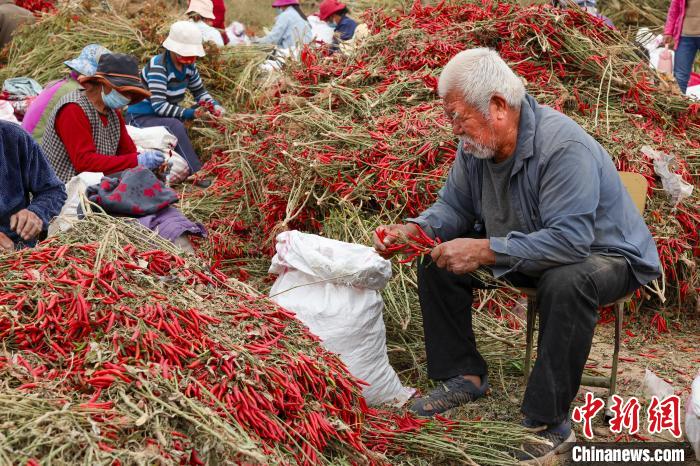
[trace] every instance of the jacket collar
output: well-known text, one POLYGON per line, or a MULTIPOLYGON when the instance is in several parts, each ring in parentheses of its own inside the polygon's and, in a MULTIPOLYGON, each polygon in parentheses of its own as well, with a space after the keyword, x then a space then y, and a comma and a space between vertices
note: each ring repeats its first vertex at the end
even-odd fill
POLYGON ((513 166, 512 175, 518 172, 524 164, 524 161, 534 156, 534 138, 537 124, 535 110, 537 103, 532 97, 526 94, 521 104, 520 115, 516 147, 514 155, 515 161, 513 166))

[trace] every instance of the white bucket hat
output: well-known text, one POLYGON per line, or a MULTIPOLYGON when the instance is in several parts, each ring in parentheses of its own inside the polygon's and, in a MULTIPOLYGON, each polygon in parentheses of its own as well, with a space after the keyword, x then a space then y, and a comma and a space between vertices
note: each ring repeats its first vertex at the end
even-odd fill
POLYGON ((213 2, 210 0, 191 0, 188 9, 186 13, 196 13, 206 19, 215 19, 215 16, 213 12, 213 2))
POLYGON ((171 26, 168 37, 163 43, 163 47, 181 56, 192 57, 190 56, 205 57, 205 52, 202 44, 203 40, 201 31, 196 24, 190 21, 178 21, 171 26))

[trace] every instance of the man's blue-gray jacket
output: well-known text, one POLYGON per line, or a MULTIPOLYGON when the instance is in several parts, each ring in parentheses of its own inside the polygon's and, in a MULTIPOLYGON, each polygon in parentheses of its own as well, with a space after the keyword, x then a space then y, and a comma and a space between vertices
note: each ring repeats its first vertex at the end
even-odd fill
MULTIPOLYGON (((491 249, 497 253, 497 262, 493 269, 497 277, 511 272, 538 275, 549 268, 581 262, 593 253, 624 256, 631 266, 635 277, 640 284, 646 284, 660 275, 660 264, 654 241, 644 221, 622 183, 609 155, 601 145, 570 118, 548 107, 539 105, 532 97, 526 96, 522 103, 514 162, 509 187, 511 205, 518 215, 524 232, 513 231, 505 237, 489 237, 491 249)), ((481 199, 483 166, 485 162, 465 152, 460 145, 452 168, 435 204, 415 219, 408 219, 444 241, 475 234, 484 234, 481 199)))

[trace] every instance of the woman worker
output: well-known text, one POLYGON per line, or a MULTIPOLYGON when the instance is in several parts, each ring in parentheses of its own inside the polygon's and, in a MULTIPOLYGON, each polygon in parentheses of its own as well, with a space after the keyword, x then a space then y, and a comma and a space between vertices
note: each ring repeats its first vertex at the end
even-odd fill
POLYGON ((224 42, 222 34, 215 28, 212 25, 215 18, 212 0, 191 0, 188 9, 186 13, 189 20, 196 24, 202 34, 203 42, 211 42, 220 47, 224 46, 224 42))
POLYGON ((306 16, 301 9, 298 0, 274 0, 272 5, 277 11, 277 16, 272 30, 265 36, 261 38, 254 39, 253 42, 268 44, 273 45, 283 50, 294 49, 300 44, 308 44, 312 39, 311 28, 306 16))
POLYGON ((44 132, 47 122, 55 105, 67 94, 81 88, 78 79, 82 76, 91 76, 95 73, 98 61, 102 54, 111 53, 108 49, 96 44, 92 44, 85 47, 77 58, 63 62, 69 68, 69 73, 66 78, 49 83, 45 88, 28 107, 21 126, 31 135, 37 143, 41 145, 44 132))
MULTIPOLYGON (((103 54, 100 59, 94 76, 84 76, 78 79, 84 88, 67 94, 55 107, 47 124, 42 147, 58 178, 65 184, 76 174, 84 172, 101 172, 108 176, 139 166, 152 170, 160 169, 165 160, 165 154, 155 150, 147 150, 139 153, 133 141, 127 132, 124 121, 119 111, 127 105, 136 103, 150 96, 150 92, 145 89, 140 77, 137 60, 130 55, 118 54, 103 54)), ((155 214, 139 217, 139 223, 157 232, 162 236, 191 251, 191 246, 187 240, 189 234, 205 235, 204 227, 189 221, 177 208, 162 208, 155 214)), ((124 191, 119 196, 134 196, 134 192, 124 191)), ((182 173, 174 175, 182 178, 182 173)))
POLYGON ((129 104, 138 102, 150 95, 141 82, 136 59, 130 55, 118 54, 102 54, 94 76, 81 76, 78 81, 84 88, 69 93, 60 100, 52 110, 44 132, 42 148, 58 177, 64 184, 80 172, 101 172, 107 175, 140 165, 156 170, 164 162, 165 156, 162 152, 150 150, 139 153, 133 141, 127 132, 124 121, 119 110, 129 104))
POLYGON ((325 0, 320 4, 319 11, 319 17, 322 21, 326 21, 330 27, 334 30, 334 37, 332 46, 334 50, 337 50, 341 41, 347 41, 353 38, 358 24, 353 19, 348 16, 348 9, 346 5, 336 0, 325 0))

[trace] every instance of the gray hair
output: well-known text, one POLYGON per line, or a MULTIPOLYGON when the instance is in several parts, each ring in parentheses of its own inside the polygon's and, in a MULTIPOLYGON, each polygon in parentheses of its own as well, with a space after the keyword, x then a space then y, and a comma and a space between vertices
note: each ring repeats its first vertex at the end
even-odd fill
POLYGON ((438 89, 439 95, 443 98, 451 91, 458 91, 468 104, 473 106, 488 118, 490 116, 489 109, 491 98, 495 95, 499 95, 504 98, 510 107, 519 109, 526 92, 522 80, 513 72, 496 51, 486 48, 475 48, 460 52, 451 59, 444 68, 439 78, 438 89))

